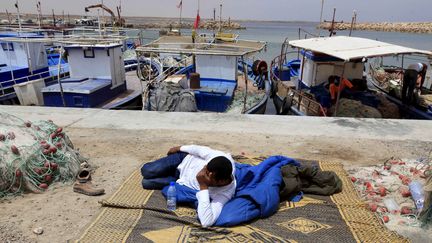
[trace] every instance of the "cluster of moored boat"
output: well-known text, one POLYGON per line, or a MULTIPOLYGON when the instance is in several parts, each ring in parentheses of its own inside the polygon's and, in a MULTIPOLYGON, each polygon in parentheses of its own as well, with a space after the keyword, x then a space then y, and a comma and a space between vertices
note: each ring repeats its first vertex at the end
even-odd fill
POLYGON ((401 89, 404 67, 408 65, 402 62, 400 67, 377 65, 376 59, 389 56, 398 56, 421 55, 426 59, 432 56, 431 52, 391 44, 363 38, 343 36, 314 38, 290 41, 283 44, 281 55, 275 58, 269 66, 264 61, 255 59, 255 55, 265 49, 266 42, 240 40, 237 35, 223 33, 191 36, 167 35, 144 45, 138 45, 139 41, 132 41, 124 35, 114 33, 48 36, 41 30, 24 31, 0 31, 0 104, 9 104, 116 109, 135 109, 165 111, 236 112, 251 114, 263 114, 272 100, 278 114, 312 115, 317 116, 343 116, 387 118, 412 118, 431 119, 432 101, 429 96, 431 83, 427 80, 416 94, 418 102, 412 105, 404 105, 395 90, 401 89), (125 58, 124 51, 132 48, 136 55, 125 58), (289 58, 296 52, 297 58, 289 58), (344 88, 346 82, 352 84, 344 88))

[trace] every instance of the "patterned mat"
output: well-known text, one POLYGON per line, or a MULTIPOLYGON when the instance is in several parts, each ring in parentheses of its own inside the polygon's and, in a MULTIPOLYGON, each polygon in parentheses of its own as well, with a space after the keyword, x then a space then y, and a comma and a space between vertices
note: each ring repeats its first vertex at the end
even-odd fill
MULTIPOLYGON (((199 242, 203 241, 222 242, 371 242, 408 242, 408 240, 386 229, 375 215, 368 210, 359 198, 353 186, 341 164, 335 163, 319 162, 320 169, 335 171, 343 182, 343 191, 330 197, 323 196, 307 195, 298 203, 283 202, 276 214, 268 218, 256 220, 247 224, 235 227, 225 228, 214 227, 205 229, 200 227, 196 218, 196 210, 181 206, 173 213, 165 210, 166 202, 160 191, 150 191, 142 189, 140 172, 136 171, 129 177, 113 196, 102 202, 103 209, 96 219, 81 236, 78 242, 199 242)), ((262 161, 265 157, 253 157, 235 156, 236 161, 252 164, 256 164, 262 161)))

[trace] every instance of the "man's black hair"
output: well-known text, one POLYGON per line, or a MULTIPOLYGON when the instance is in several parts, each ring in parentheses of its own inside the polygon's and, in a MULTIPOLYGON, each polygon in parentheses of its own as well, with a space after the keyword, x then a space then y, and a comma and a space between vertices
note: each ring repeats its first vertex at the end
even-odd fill
POLYGON ((207 166, 208 171, 209 171, 215 174, 214 175, 215 180, 219 181, 226 180, 231 180, 232 172, 233 170, 231 161, 227 158, 223 156, 219 156, 210 160, 207 166))

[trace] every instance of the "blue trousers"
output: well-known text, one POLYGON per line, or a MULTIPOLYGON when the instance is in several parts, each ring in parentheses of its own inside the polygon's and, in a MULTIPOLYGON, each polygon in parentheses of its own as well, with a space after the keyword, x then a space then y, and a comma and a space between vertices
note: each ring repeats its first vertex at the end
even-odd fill
POLYGON ((177 152, 179 153, 172 154, 165 157, 152 162, 145 163, 141 168, 141 173, 143 177, 142 183, 143 189, 154 190, 160 190, 162 189, 173 181, 175 182, 179 177, 179 172, 177 169, 178 166, 188 154, 183 152, 177 152))

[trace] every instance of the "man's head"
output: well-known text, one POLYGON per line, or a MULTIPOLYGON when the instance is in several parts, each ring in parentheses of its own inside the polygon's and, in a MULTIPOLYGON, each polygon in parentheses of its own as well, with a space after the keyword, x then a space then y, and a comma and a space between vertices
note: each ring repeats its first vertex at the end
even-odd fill
POLYGON ((231 161, 227 158, 223 156, 219 156, 210 160, 206 166, 203 169, 208 177, 208 186, 215 187, 219 187, 227 185, 231 183, 233 179, 232 176, 232 172, 233 170, 231 161))

